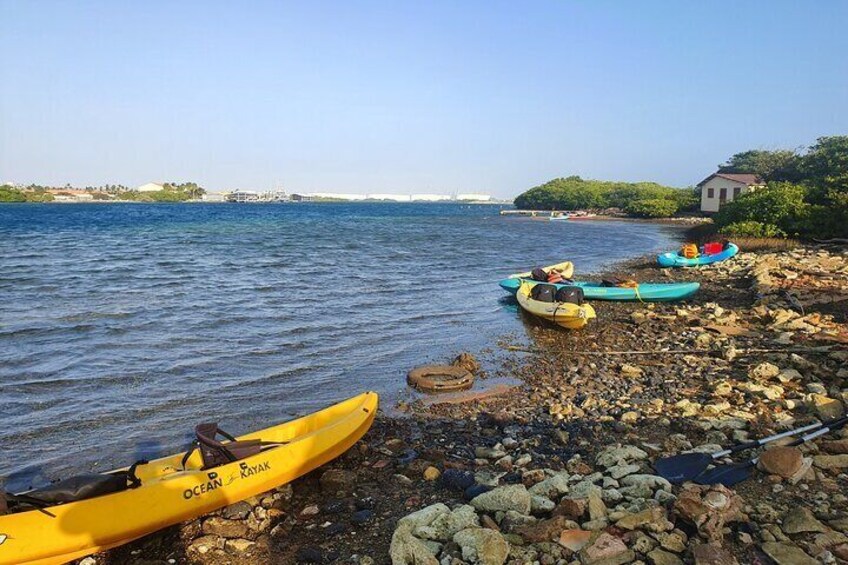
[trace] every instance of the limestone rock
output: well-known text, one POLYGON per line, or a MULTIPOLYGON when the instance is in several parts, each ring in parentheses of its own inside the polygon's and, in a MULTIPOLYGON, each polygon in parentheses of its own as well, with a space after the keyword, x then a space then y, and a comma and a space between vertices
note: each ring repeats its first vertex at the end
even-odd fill
POLYGON ((810 400, 813 408, 822 420, 832 420, 841 417, 844 413, 844 409, 841 402, 839 400, 828 397, 822 394, 810 394, 810 400))
POLYGON ((626 516, 617 521, 615 525, 620 528, 626 530, 631 530, 640 529, 653 532, 662 532, 671 530, 674 526, 667 518, 665 509, 662 507, 652 507, 637 513, 626 516))
POLYGON ((795 534, 805 532, 827 532, 828 528, 817 519, 815 517, 810 509, 803 506, 799 508, 794 508, 788 512, 783 518, 782 530, 788 534, 795 534))
POLYGON ((622 463, 626 464, 635 461, 643 460, 648 458, 648 454, 636 446, 628 445, 622 446, 619 444, 609 446, 602 450, 596 457, 596 464, 603 467, 608 468, 622 463))
POLYGON ((683 565, 683 561, 679 557, 674 554, 657 548, 647 554, 648 561, 653 565, 683 565))
POLYGON ((800 469, 803 463, 803 456, 800 450, 796 447, 775 447, 765 451, 760 458, 757 467, 767 473, 777 475, 783 478, 790 478, 800 469))
POLYGON ((566 472, 560 472, 535 484, 528 489, 530 494, 554 498, 561 496, 569 492, 569 481, 570 475, 566 472))
POLYGON ((531 507, 531 495, 524 485, 510 485, 496 488, 492 490, 481 494, 474 498, 470 503, 473 507, 479 511, 488 512, 507 511, 512 510, 526 515, 530 513, 531 507))
POLYGON ((202 529, 203 533, 209 535, 215 535, 224 538, 234 539, 247 537, 248 533, 248 526, 244 521, 236 520, 231 520, 217 516, 213 516, 204 521, 202 529))
POLYGON ((558 543, 562 546, 574 552, 578 552, 584 548, 589 542, 592 536, 592 532, 579 529, 569 529, 561 532, 558 543))
POLYGON ((542 520, 533 524, 529 524, 516 527, 513 531, 527 541, 531 543, 536 543, 556 540, 563 531, 569 529, 573 529, 575 525, 573 521, 563 516, 556 516, 548 520, 542 520))
POLYGON ((582 565, 590 565, 602 563, 605 565, 619 565, 632 562, 635 558, 635 553, 631 550, 629 550, 622 540, 605 532, 601 532, 595 537, 593 536, 592 541, 581 550, 580 554, 580 558, 582 565))
POLYGON ((717 541, 721 539, 723 526, 727 523, 743 519, 742 509, 743 503, 741 498, 731 490, 721 485, 703 486, 687 484, 682 488, 678 497, 674 504, 674 510, 682 518, 694 524, 697 528, 700 535, 707 539, 717 541))
POLYGON ((694 547, 692 552, 695 565, 738 565, 737 559, 728 551, 714 544, 703 544, 694 547))
POLYGON ((761 549, 779 565, 819 565, 819 562, 811 557, 795 545, 787 543, 775 542, 767 542, 761 545, 761 549))
POLYGON ((818 455, 813 458, 814 464, 817 467, 827 470, 840 470, 848 468, 848 454, 841 454, 839 455, 818 455))
POLYGON ((465 529, 479 526, 479 520, 474 508, 468 505, 461 505, 449 513, 441 513, 428 525, 417 526, 413 531, 414 535, 419 538, 445 542, 451 540, 456 533, 465 529))
POLYGON ((392 565, 439 565, 439 562, 425 543, 413 536, 408 526, 396 529, 392 537, 389 553, 392 565))
POLYGON ((765 362, 756 366, 750 370, 749 375, 752 379, 761 380, 766 380, 777 377, 780 373, 780 368, 771 363, 765 362))
POLYGON ((453 540, 461 548, 463 560, 482 565, 503 565, 509 554, 510 546, 501 534, 493 530, 477 528, 469 528, 461 531, 454 535, 453 540))

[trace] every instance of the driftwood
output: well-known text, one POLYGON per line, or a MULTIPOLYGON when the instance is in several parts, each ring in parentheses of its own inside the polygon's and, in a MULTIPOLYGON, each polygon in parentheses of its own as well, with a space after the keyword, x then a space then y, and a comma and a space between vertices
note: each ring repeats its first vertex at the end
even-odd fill
POLYGON ((824 240, 820 239, 812 239, 817 243, 822 243, 826 244, 835 243, 848 243, 848 239, 844 238, 831 238, 833 239, 828 239, 824 240))

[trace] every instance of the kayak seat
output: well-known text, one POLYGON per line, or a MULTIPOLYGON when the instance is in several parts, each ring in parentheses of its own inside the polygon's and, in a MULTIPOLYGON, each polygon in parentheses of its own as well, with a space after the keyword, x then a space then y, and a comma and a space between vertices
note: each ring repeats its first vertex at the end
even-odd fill
POLYGON ((260 440, 237 440, 232 436, 218 427, 217 423, 203 423, 196 426, 195 431, 198 446, 200 450, 205 470, 206 469, 232 462, 258 454, 267 443, 260 440), (219 435, 227 439, 229 443, 224 443, 215 439, 219 435))

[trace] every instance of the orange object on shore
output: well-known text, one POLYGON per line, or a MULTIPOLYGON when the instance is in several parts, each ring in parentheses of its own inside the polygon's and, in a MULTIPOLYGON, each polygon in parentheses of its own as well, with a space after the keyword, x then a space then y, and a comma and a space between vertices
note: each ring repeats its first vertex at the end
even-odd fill
POLYGON ((699 254, 697 245, 693 243, 686 243, 682 248, 680 254, 684 257, 688 259, 693 259, 697 258, 699 254))

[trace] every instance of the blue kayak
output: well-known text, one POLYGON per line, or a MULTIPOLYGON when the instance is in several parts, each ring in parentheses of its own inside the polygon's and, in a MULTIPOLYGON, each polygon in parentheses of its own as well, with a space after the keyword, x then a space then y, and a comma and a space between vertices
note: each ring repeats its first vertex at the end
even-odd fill
MULTIPOLYGON (((633 301, 640 300, 646 302, 656 302, 682 300, 697 292, 701 284, 697 282, 683 283, 641 283, 636 289, 625 287, 608 287, 599 282, 574 282, 565 284, 555 284, 558 288, 566 286, 576 286, 583 289, 585 298, 591 300, 633 301)), ((513 294, 516 293, 522 281, 530 279, 508 278, 500 281, 499 285, 505 290, 513 294)))
POLYGON ((686 258, 675 252, 666 253, 659 255, 657 259, 660 266, 665 267, 690 267, 710 264, 720 262, 735 256, 739 250, 738 246, 730 242, 725 249, 721 253, 706 255, 702 253, 699 257, 692 259, 686 258))

